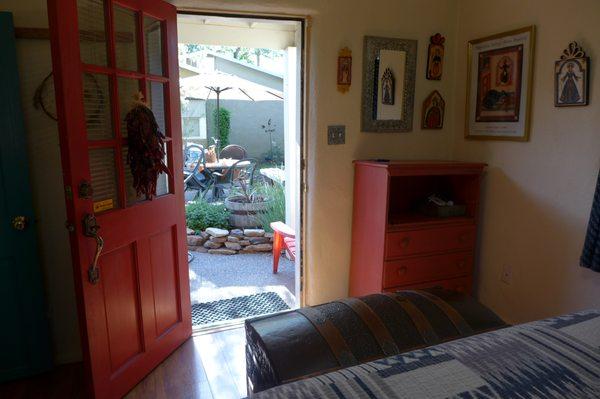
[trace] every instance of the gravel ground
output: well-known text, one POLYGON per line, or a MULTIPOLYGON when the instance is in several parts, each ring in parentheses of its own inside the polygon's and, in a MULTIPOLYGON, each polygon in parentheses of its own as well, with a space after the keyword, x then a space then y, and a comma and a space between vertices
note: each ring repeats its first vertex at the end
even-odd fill
POLYGON ((290 307, 294 307, 294 263, 282 256, 280 260, 277 274, 272 274, 272 253, 256 254, 217 255, 205 253, 192 252, 194 258, 189 265, 190 288, 192 303, 201 303, 247 295, 268 291, 276 292, 290 307))

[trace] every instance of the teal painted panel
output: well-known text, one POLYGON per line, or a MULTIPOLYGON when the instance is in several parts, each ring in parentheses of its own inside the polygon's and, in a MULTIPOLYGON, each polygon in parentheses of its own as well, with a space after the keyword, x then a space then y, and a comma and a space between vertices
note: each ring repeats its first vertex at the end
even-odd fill
POLYGON ((25 130, 21 106, 13 22, 11 13, 0 11, 0 85, 3 89, 0 98, 0 120, 2 144, 0 148, 0 317, 2 324, 0 335, 0 344, 3 352, 0 356, 0 382, 48 370, 52 366, 49 334, 45 308, 44 293, 41 269, 37 253, 37 242, 35 230, 35 223, 29 179, 25 130), (11 221, 16 216, 25 216, 29 222, 27 227, 22 231, 12 228, 11 221))

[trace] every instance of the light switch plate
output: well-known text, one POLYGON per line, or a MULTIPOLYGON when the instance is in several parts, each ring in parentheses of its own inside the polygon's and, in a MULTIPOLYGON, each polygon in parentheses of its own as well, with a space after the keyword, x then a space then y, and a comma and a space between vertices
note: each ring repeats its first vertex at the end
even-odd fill
POLYGON ((345 125, 329 125, 328 128, 328 145, 336 145, 345 144, 345 125))

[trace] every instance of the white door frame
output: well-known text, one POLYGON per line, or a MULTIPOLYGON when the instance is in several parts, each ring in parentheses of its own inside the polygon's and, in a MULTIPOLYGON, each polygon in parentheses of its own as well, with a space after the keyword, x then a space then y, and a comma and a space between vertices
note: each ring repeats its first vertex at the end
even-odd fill
MULTIPOLYGON (((288 159, 288 154, 295 161, 289 165, 299 172, 292 177, 286 172, 286 182, 293 181, 293 190, 290 184, 286 184, 286 223, 290 224, 296 231, 296 237, 299 242, 297 249, 295 265, 295 298, 296 306, 301 307, 306 304, 306 277, 307 271, 305 258, 307 213, 306 186, 307 177, 306 172, 307 142, 306 127, 308 104, 305 96, 308 79, 308 41, 310 24, 311 20, 310 16, 235 12, 178 7, 177 12, 180 14, 248 19, 249 18, 275 21, 296 21, 300 25, 295 35, 296 48, 289 47, 287 52, 295 51, 295 61, 286 66, 289 72, 295 69, 295 86, 294 90, 295 104, 291 103, 289 108, 285 106, 286 101, 284 99, 284 119, 286 126, 284 130, 284 136, 285 158, 288 159), (288 114, 295 114, 294 134, 295 138, 293 147, 289 142, 288 137, 289 121, 288 114), (288 208, 288 195, 295 197, 292 205, 288 208)), ((286 92, 286 84, 284 80, 284 97, 286 92)), ((290 169, 286 160, 286 171, 290 169)))

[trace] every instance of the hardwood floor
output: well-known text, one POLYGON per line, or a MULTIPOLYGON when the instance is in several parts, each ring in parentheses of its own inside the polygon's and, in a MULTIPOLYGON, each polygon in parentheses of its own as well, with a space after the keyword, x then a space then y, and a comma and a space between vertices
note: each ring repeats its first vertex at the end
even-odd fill
POLYGON ((214 333, 199 335, 191 338, 134 388, 126 397, 127 399, 166 398, 236 399, 246 397, 245 337, 244 331, 242 327, 214 333))
MULTIPOLYGON (((178 399, 182 398, 219 399, 234 399, 246 397, 245 336, 243 327, 238 327, 233 329, 192 337, 135 387, 125 398, 130 399, 146 399, 161 398, 178 399)), ((81 364, 59 366, 50 373, 23 380, 0 385, 0 398, 31 399, 44 398, 84 398, 81 364)))

